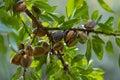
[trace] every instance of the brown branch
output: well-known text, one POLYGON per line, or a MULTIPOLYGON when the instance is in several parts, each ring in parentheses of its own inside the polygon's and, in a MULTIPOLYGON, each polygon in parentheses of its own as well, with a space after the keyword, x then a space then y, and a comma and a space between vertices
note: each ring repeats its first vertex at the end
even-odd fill
MULTIPOLYGON (((101 31, 96 31, 92 29, 93 30, 83 29, 77 28, 74 28, 70 29, 67 30, 71 30, 82 31, 86 31, 91 33, 102 34, 115 36, 120 36, 120 34, 114 33, 109 33, 101 31)), ((58 28, 44 28, 47 30, 62 30, 64 29, 58 28)))

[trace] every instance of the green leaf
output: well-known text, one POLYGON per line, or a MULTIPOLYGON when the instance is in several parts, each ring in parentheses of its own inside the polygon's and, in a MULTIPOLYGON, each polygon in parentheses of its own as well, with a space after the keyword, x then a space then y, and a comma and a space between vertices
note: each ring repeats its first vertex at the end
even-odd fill
POLYGON ((87 43, 87 47, 85 55, 87 59, 88 63, 91 57, 91 43, 90 38, 87 43))
POLYGON ((11 32, 11 29, 7 26, 0 22, 0 32, 7 32, 7 33, 11 32))
POLYGON ((109 26, 105 24, 101 23, 98 24, 99 26, 100 27, 96 30, 101 31, 107 33, 112 33, 113 31, 113 30, 112 26, 109 26))
POLYGON ((74 0, 68 0, 66 7, 66 12, 67 18, 71 18, 69 17, 71 16, 74 9, 74 0))
POLYGON ((101 20, 103 15, 100 15, 97 20, 96 23, 97 24, 98 24, 100 20, 101 20))
POLYGON ((104 41, 97 35, 93 35, 92 37, 98 42, 103 43, 104 45, 104 41))
MULTIPOLYGON (((78 54, 72 59, 71 64, 72 65, 74 65, 74 63, 78 63, 81 62, 82 58, 83 60, 84 55, 80 54, 78 54)), ((79 65, 80 65, 80 64, 79 63, 79 65)))
POLYGON ((41 10, 49 12, 53 12, 56 8, 56 6, 51 7, 50 5, 42 1, 35 1, 32 3, 41 9, 41 10))
POLYGON ((4 53, 4 55, 7 51, 7 48, 5 44, 4 39, 2 35, 0 35, 0 53, 4 53))
POLYGON ((98 1, 102 8, 109 12, 113 12, 111 13, 115 12, 102 0, 98 0, 98 1))
POLYGON ((88 7, 85 1, 84 2, 84 3, 82 7, 77 9, 76 10, 74 16, 76 18, 80 18, 89 20, 87 19, 89 18, 88 11, 88 7))
POLYGON ((114 19, 114 17, 109 17, 107 21, 105 23, 106 25, 111 26, 112 26, 114 19))
POLYGON ((119 63, 119 69, 120 67, 120 54, 119 54, 118 65, 119 63))
POLYGON ((107 52, 111 55, 115 54, 114 53, 112 44, 110 40, 106 43, 106 47, 105 47, 107 52))
POLYGON ((75 4, 74 2, 75 8, 77 8, 77 9, 82 7, 84 0, 74 0, 75 4))
POLYGON ((59 67, 57 63, 53 62, 54 63, 49 63, 51 64, 47 65, 46 72, 48 75, 51 75, 56 73, 59 69, 59 67))
POLYGON ((96 20, 99 14, 98 10, 94 10, 96 11, 93 11, 91 18, 92 20, 96 20))
POLYGON ((47 57, 46 55, 41 55, 38 59, 36 56, 35 60, 40 62, 38 63, 37 67, 36 65, 35 71, 39 71, 43 65, 44 64, 46 63, 47 57))
POLYGON ((17 43, 15 37, 15 35, 14 37, 12 33, 10 36, 9 34, 9 42, 12 48, 16 51, 18 51, 18 48, 17 43))
POLYGON ((118 46, 119 48, 120 46, 120 38, 116 38, 116 42, 118 46))
POLYGON ((50 16, 46 15, 42 15, 40 16, 42 20, 43 21, 47 21, 45 22, 53 21, 53 20, 50 16))
POLYGON ((104 50, 103 51, 103 46, 101 42, 98 42, 95 38, 93 39, 92 40, 92 46, 95 53, 98 59, 101 60, 103 56, 104 50))
POLYGON ((16 80, 20 77, 22 70, 22 68, 20 67, 18 68, 17 69, 13 76, 12 75, 12 80, 16 80))
POLYGON ((32 79, 37 80, 41 80, 41 79, 38 74, 39 73, 33 72, 31 72, 31 75, 32 79))
POLYGON ((80 19, 73 19, 69 20, 65 22, 64 22, 59 26, 60 28, 65 30, 68 29, 72 28, 72 27, 80 21, 80 19))
POLYGON ((120 30, 120 18, 119 16, 117 23, 117 28, 119 32, 120 30))

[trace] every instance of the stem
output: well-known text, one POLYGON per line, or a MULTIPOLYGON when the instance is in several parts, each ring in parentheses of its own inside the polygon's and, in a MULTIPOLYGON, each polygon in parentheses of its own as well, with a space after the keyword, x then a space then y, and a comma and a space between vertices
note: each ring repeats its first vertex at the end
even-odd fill
POLYGON ((27 80, 25 78, 26 69, 24 67, 23 76, 23 80, 27 80))
POLYGON ((66 65, 61 53, 60 53, 60 51, 57 51, 57 55, 58 57, 61 61, 64 68, 64 70, 68 70, 68 67, 66 67, 66 65), (67 69, 66 69, 67 68, 67 69))
MULTIPOLYGON (((73 28, 68 30, 72 30, 83 31, 86 31, 90 33, 102 34, 115 36, 120 36, 120 34, 114 33, 109 33, 100 31, 96 31, 92 29, 92 30, 85 29, 73 28)), ((44 28, 47 30, 62 30, 64 29, 58 28, 44 28)))

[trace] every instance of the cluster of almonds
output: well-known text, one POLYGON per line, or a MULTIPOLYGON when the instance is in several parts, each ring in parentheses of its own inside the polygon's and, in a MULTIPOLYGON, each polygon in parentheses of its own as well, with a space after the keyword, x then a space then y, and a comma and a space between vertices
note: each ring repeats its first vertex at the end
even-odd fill
MULTIPOLYGON (((52 45, 48 45, 50 44, 45 41, 42 41, 44 40, 38 42, 38 45, 33 47, 29 45, 28 45, 25 49, 24 44, 20 44, 18 53, 12 58, 11 63, 18 65, 20 65, 25 68, 28 68, 32 62, 32 56, 37 57, 38 57, 43 54, 47 54, 51 49, 55 51, 63 51, 64 47, 64 45, 62 39, 64 39, 64 44, 65 42, 67 46, 70 47, 74 46, 75 45, 79 42, 83 44, 84 43, 85 43, 88 38, 88 32, 84 31, 69 30, 56 32, 47 32, 49 31, 44 30, 44 28, 39 20, 35 20, 35 21, 36 22, 32 21, 33 33, 34 34, 37 36, 41 37, 47 35, 49 33, 49 36, 48 36, 51 40, 49 41, 52 41, 52 45)), ((14 9, 17 12, 24 12, 28 13, 28 10, 27 10, 25 2, 21 1, 19 1, 15 4, 14 9)), ((95 22, 91 20, 90 20, 84 25, 85 29, 93 29, 94 25, 95 27, 95 22)), ((34 5, 33 7, 32 7, 34 11, 40 11, 36 9, 34 5)))
POLYGON ((40 57, 41 55, 45 55, 49 52, 50 48, 49 44, 47 42, 43 41, 39 41, 37 46, 32 47, 32 46, 29 45, 25 48, 24 44, 21 43, 19 46, 19 50, 16 55, 14 55, 11 61, 11 63, 16 65, 20 65, 25 68, 27 68, 31 65, 32 61, 32 56, 35 57, 40 57))

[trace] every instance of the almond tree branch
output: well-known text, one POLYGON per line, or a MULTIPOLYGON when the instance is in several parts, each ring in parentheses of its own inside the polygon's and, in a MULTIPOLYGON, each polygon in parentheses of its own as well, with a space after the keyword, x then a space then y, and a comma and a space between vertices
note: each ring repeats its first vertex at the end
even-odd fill
MULTIPOLYGON (((90 33, 102 34, 115 36, 120 36, 120 34, 116 33, 109 33, 101 31, 96 31, 92 29, 91 30, 87 29, 74 28, 72 28, 67 30, 71 30, 82 31, 86 31, 90 33)), ((44 28, 47 30, 62 30, 64 29, 58 28, 44 28)))

